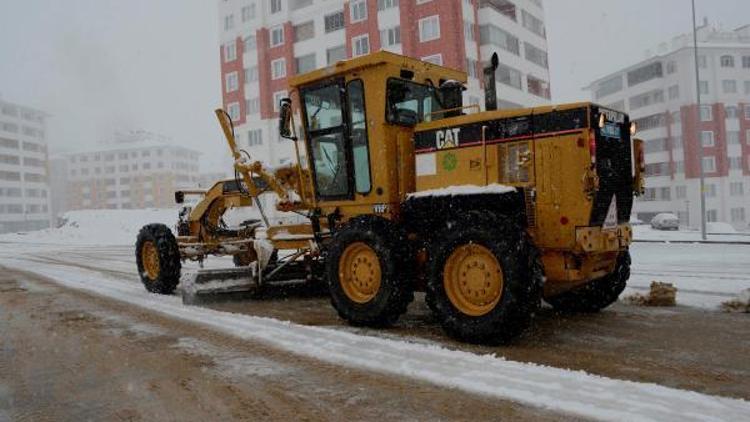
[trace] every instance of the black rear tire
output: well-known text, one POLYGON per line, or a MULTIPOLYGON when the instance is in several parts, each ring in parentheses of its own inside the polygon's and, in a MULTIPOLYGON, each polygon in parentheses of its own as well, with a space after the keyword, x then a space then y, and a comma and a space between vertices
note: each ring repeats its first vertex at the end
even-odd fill
POLYGON ((544 299, 558 311, 569 313, 595 313, 613 304, 624 290, 630 275, 631 258, 628 249, 619 255, 615 269, 611 274, 559 295, 544 299))
POLYGON ((405 233, 390 221, 377 217, 365 217, 351 220, 333 236, 326 250, 325 265, 326 277, 332 304, 341 318, 353 325, 378 327, 389 326, 395 323, 401 315, 405 313, 408 306, 414 299, 413 278, 411 268, 415 266, 405 233), (372 250, 377 257, 381 274, 379 286, 372 298, 363 303, 355 301, 347 293, 340 276, 340 262, 345 250, 355 244, 364 244, 372 250))
POLYGON ((136 260, 139 273, 141 280, 147 291, 154 293, 167 295, 173 293, 180 280, 181 264, 179 249, 176 239, 169 228, 163 224, 150 224, 143 227, 138 234, 136 245, 136 260), (158 257, 158 273, 154 277, 150 277, 144 266, 143 252, 144 246, 150 243, 155 246, 158 257))
POLYGON ((465 342, 495 345, 509 342, 523 332, 530 324, 540 304, 543 272, 538 254, 523 230, 513 219, 501 216, 489 211, 471 211, 451 222, 442 238, 433 240, 434 247, 429 259, 426 301, 447 333, 453 337, 465 342), (503 281, 499 302, 484 315, 472 316, 459 309, 450 299, 444 283, 445 266, 452 253, 458 248, 468 244, 476 244, 488 249, 499 263, 502 271, 503 281))

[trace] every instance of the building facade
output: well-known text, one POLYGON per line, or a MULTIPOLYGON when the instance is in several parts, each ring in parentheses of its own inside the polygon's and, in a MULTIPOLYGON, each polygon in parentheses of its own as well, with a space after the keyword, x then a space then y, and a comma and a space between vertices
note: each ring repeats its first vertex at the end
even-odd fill
POLYGON ((47 116, 44 112, 25 106, 0 100, 0 233, 45 229, 50 226, 48 160, 46 120, 47 116))
POLYGON ((499 106, 504 108, 548 104, 550 96, 549 77, 543 4, 540 0, 218 0, 221 21, 220 52, 223 105, 236 123, 239 143, 257 159, 273 166, 293 161, 293 145, 277 136, 277 108, 279 100, 287 95, 287 79, 294 75, 331 65, 338 61, 383 49, 465 71, 470 75, 464 103, 483 106, 482 67, 496 51, 501 63, 497 73, 499 106))
POLYGON ((639 63, 601 78, 590 85, 593 100, 603 105, 628 112, 638 127, 639 137, 645 140, 646 180, 646 194, 637 200, 634 212, 641 219, 648 222, 656 213, 669 212, 678 215, 683 225, 695 228, 700 226, 700 192, 701 148, 704 156, 702 164, 706 180, 707 221, 730 223, 739 229, 747 228, 750 209, 750 25, 731 31, 719 30, 705 23, 698 31, 700 83, 696 83, 692 33, 675 37, 670 44, 660 44, 658 53, 639 63), (701 94, 701 109, 697 105, 697 89, 701 94))
POLYGON ((64 155, 65 165, 59 164, 54 167, 64 169, 67 181, 65 210, 94 209, 168 208, 175 206, 174 192, 179 189, 196 187, 199 181, 199 153, 190 149, 171 144, 169 138, 140 131, 114 137, 115 141, 91 151, 68 154, 64 155))

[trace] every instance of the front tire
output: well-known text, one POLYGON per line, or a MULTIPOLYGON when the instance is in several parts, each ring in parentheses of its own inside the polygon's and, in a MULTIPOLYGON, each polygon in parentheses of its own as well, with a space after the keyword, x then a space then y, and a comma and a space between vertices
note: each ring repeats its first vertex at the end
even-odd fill
POLYGON ((544 299, 557 310, 561 312, 572 313, 592 313, 597 312, 613 304, 624 290, 630 275, 631 258, 628 249, 619 255, 615 269, 612 273, 608 275, 565 293, 544 299))
POLYGON ((172 294, 180 280, 181 264, 178 244, 170 229, 164 224, 150 224, 143 227, 138 234, 136 245, 136 260, 141 280, 147 291, 159 294, 172 294))
POLYGON ((413 300, 413 282, 409 268, 414 265, 405 236, 401 230, 391 222, 381 218, 360 218, 351 221, 334 235, 327 249, 326 262, 326 275, 332 304, 341 318, 356 326, 369 326, 380 327, 394 324, 413 300))
POLYGON ((512 220, 487 211, 472 211, 453 222, 443 238, 435 241, 435 247, 428 264, 427 302, 448 334, 460 340, 474 343, 495 344, 505 343, 519 335, 530 323, 540 303, 543 271, 531 244, 520 226, 512 220))

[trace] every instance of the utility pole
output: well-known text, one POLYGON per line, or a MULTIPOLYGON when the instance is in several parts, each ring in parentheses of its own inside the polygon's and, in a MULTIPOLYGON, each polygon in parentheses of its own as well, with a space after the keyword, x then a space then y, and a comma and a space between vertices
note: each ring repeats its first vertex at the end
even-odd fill
POLYGON ((700 193, 701 225, 701 235, 703 240, 707 240, 706 219, 705 177, 703 158, 704 158, 704 149, 700 130, 701 114, 702 109, 701 104, 700 76, 699 65, 699 54, 697 34, 696 13, 695 0, 691 0, 692 4, 693 33, 694 43, 695 68, 697 103, 697 117, 695 131, 696 138, 698 143, 700 175, 700 193))

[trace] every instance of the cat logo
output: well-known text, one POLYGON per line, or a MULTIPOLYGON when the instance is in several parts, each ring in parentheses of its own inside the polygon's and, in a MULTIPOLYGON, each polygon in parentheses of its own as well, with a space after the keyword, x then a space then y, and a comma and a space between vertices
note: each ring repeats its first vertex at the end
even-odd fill
POLYGON ((460 128, 452 128, 454 129, 438 130, 436 133, 436 143, 437 149, 453 148, 459 146, 459 140, 460 128))

